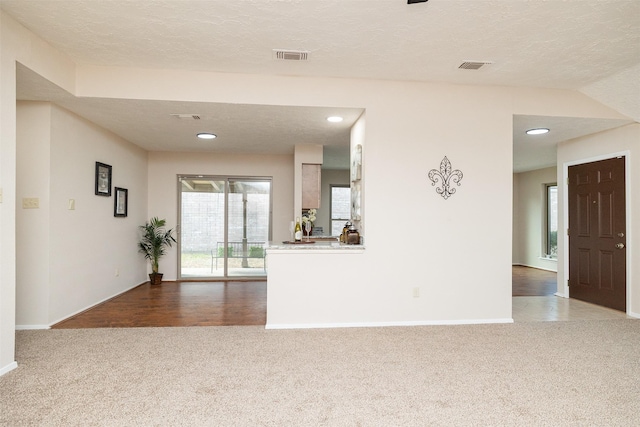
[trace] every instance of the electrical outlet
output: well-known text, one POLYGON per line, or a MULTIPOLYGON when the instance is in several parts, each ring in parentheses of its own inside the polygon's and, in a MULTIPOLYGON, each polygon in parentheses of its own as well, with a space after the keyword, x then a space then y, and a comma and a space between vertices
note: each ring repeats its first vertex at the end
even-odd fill
POLYGON ((413 297, 415 298, 419 298, 420 296, 420 288, 418 287, 414 287, 413 290, 413 297))
POLYGON ((23 209, 38 209, 39 207, 39 199, 37 198, 23 198, 22 201, 22 205, 23 209))

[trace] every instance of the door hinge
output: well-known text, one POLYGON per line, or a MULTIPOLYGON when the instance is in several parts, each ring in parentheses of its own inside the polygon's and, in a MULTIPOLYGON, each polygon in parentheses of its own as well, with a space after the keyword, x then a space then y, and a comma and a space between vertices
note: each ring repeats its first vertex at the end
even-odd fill
POLYGON ((570 287, 570 280, 567 280, 567 287, 570 287))
POLYGON ((567 236, 571 235, 570 234, 570 230, 571 229, 567 228, 567 236))
POLYGON ((569 185, 570 181, 570 179, 568 176, 566 179, 566 185, 569 185))

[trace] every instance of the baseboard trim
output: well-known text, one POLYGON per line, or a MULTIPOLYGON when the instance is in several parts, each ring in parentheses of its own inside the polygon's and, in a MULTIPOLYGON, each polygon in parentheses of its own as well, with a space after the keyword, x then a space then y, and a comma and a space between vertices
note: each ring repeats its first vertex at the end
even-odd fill
POLYGON ((15 361, 9 364, 4 367, 0 368, 0 376, 2 376, 7 373, 17 368, 18 366, 17 362, 15 361))
POLYGON ((563 294, 565 293, 557 292, 553 294, 555 295, 553 296, 556 296, 564 298, 569 298, 569 295, 563 294))
POLYGON ((98 302, 64 317, 57 320, 53 322, 48 325, 49 328, 54 325, 63 321, 71 318, 93 308, 101 304, 117 297, 131 290, 148 282, 146 280, 138 284, 132 286, 117 293, 112 296, 103 299, 98 302))
POLYGON ((637 313, 631 311, 627 312, 627 314, 628 316, 640 319, 640 313, 637 313))
POLYGON ((16 325, 14 330, 43 330, 50 329, 50 325, 16 325))
POLYGON ((497 324, 514 323, 513 318, 499 318, 497 319, 474 319, 452 320, 416 321, 390 322, 364 322, 342 323, 311 323, 289 324, 266 324, 264 329, 312 329, 335 328, 356 328, 379 327, 398 327, 421 326, 435 326, 458 325, 489 324, 497 324))

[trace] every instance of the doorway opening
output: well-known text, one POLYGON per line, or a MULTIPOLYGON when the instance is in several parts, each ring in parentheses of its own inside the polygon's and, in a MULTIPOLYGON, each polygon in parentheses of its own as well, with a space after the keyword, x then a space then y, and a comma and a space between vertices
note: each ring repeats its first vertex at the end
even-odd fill
POLYGON ((272 179, 267 177, 190 176, 178 176, 179 198, 179 222, 178 245, 180 255, 178 259, 179 279, 234 279, 266 277, 266 244, 271 238, 272 206, 272 179))

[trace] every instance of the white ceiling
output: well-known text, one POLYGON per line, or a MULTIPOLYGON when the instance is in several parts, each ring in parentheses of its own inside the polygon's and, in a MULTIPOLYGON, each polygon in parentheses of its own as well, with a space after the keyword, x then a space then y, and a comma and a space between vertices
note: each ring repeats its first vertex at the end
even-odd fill
MULTIPOLYGON (((245 0, 241 1, 119 0, 103 1, 87 0, 0 0, 1 9, 80 64, 286 75, 366 78, 573 89, 580 91, 640 122, 640 2, 635 0, 526 1, 522 0, 436 0, 410 5, 404 0, 245 0), (272 58, 272 49, 295 49, 309 51, 309 61, 277 61, 272 58), (466 60, 492 62, 478 71, 457 69, 466 60)), ((341 126, 327 127, 324 116, 336 113, 332 108, 323 109, 96 99, 78 100, 53 88, 24 68, 19 71, 19 99, 55 98, 61 105, 150 150, 210 150, 192 141, 193 123, 179 119, 159 123, 158 118, 175 113, 200 114, 220 137, 217 147, 238 152, 292 151, 291 144, 302 136, 307 140, 334 148, 346 144, 349 126, 361 112, 351 108, 337 112, 348 117, 341 126)), ((555 144, 559 141, 618 126, 627 121, 589 121, 573 118, 553 119, 521 116, 514 118, 514 170, 521 171, 555 164, 555 144), (553 130, 535 150, 519 130, 539 122, 553 130)))

